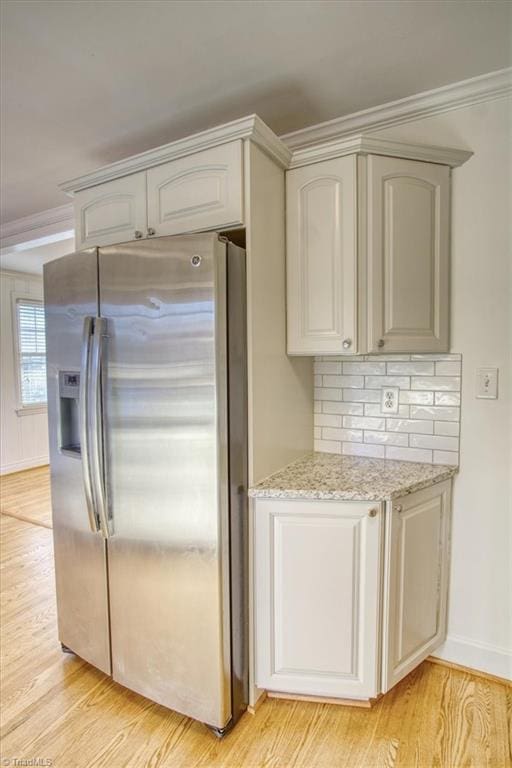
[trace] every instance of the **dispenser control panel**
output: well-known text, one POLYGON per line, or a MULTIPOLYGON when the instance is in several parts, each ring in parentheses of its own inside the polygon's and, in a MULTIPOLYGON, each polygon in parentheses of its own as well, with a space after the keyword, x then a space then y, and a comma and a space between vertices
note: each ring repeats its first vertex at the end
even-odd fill
POLYGON ((79 399, 80 383, 80 372, 68 370, 66 371, 61 370, 59 373, 59 446, 60 452, 66 455, 75 457, 81 457, 80 439, 79 399))
POLYGON ((76 399, 79 395, 80 373, 76 371, 59 371, 59 394, 61 398, 71 398, 76 399))

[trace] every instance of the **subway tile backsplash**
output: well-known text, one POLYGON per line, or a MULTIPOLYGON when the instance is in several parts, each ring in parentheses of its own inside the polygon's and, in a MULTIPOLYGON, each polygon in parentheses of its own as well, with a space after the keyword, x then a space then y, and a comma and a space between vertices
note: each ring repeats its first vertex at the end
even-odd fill
POLYGON ((315 450, 332 453, 455 465, 459 464, 459 446, 461 391, 461 354, 430 355, 404 355, 317 357, 314 364, 315 382, 314 423, 315 450), (399 409, 397 414, 381 413, 381 389, 385 386, 399 387, 399 409))

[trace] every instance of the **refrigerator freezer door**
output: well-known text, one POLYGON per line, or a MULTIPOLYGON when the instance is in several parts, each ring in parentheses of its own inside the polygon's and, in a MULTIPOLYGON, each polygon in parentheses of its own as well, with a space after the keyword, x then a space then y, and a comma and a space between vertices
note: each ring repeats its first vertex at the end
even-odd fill
POLYGON ((82 658, 109 674, 111 670, 110 656, 106 552, 104 538, 91 530, 95 525, 93 510, 88 510, 83 471, 88 467, 82 462, 80 441, 81 399, 77 395, 85 390, 80 374, 83 365, 84 319, 96 317, 98 310, 97 271, 97 249, 92 249, 50 262, 44 266, 44 286, 47 345, 48 406, 54 546, 59 634, 60 641, 82 658))
POLYGON ((224 728, 231 718, 227 432, 226 287, 226 247, 215 234, 159 239, 99 249, 100 309, 108 324, 108 346, 105 358, 104 415, 107 439, 107 488, 113 535, 108 539, 113 679, 159 703, 218 728, 224 728))

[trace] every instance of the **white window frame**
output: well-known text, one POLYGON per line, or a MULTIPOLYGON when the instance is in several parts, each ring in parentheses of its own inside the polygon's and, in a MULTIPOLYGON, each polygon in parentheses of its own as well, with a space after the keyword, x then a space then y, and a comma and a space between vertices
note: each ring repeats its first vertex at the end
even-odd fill
POLYGON ((24 405, 22 401, 21 370, 20 331, 17 307, 19 302, 35 303, 44 306, 44 302, 42 297, 37 295, 32 295, 26 292, 20 293, 11 291, 12 328, 14 363, 14 368, 15 396, 17 405, 16 412, 18 416, 23 416, 47 413, 47 402, 24 405))

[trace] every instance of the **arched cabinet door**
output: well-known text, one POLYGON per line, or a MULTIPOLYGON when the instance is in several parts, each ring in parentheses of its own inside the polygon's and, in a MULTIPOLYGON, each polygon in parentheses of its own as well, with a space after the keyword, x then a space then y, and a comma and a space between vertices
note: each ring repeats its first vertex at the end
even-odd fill
POLYGON ((137 237, 136 232, 145 233, 146 229, 146 172, 143 171, 108 182, 76 193, 74 200, 76 231, 76 249, 91 246, 103 246, 132 240, 137 237))
POLYGON ((356 156, 347 156, 295 169, 287 173, 287 283, 288 353, 298 355, 355 353, 357 349, 356 326, 356 156))
POLYGON ((368 251, 368 346, 370 352, 444 352, 449 350, 449 195, 450 169, 446 166, 381 156, 368 156, 368 183, 367 235, 368 251))
POLYGON ((243 224, 242 203, 242 141, 236 141, 181 158, 147 170, 148 227, 153 230, 156 236, 169 235, 193 231, 224 228, 243 224))

